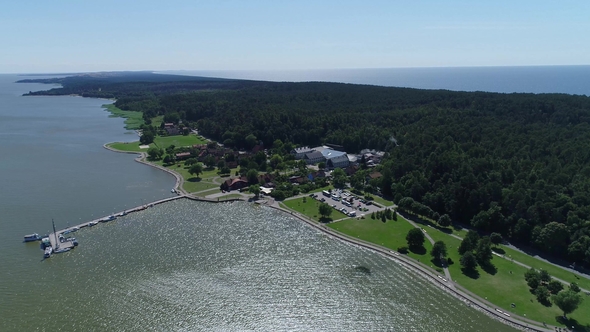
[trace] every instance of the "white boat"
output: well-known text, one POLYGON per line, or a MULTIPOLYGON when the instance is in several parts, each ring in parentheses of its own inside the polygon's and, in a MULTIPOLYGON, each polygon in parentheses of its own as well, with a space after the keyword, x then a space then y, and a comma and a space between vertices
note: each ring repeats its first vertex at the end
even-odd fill
POLYGON ((24 236, 24 242, 31 242, 41 240, 41 236, 39 234, 35 233, 27 235, 24 236))
POLYGON ((66 229, 66 230, 61 233, 63 234, 67 234, 78 231, 80 229, 77 227, 71 227, 73 228, 66 229))
POLYGON ((59 248, 55 250, 54 253, 62 253, 67 252, 71 250, 71 248, 59 248))
POLYGON ((53 247, 51 246, 47 247, 46 246, 44 253, 44 258, 49 258, 53 252, 53 247))
POLYGON ((92 221, 88 223, 88 226, 93 227, 91 226, 95 226, 98 222, 96 221, 92 221))

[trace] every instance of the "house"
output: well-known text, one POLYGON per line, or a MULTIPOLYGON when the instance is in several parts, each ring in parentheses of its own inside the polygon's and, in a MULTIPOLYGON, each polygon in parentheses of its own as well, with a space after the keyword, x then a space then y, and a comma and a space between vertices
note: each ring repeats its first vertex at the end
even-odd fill
POLYGON ((304 146, 306 147, 301 147, 293 149, 291 152, 292 155, 294 155, 295 159, 300 160, 298 159, 303 159, 306 154, 309 153, 313 152, 314 150, 309 148, 308 146, 304 146))
POLYGON ((330 168, 344 168, 348 167, 350 163, 346 153, 343 154, 329 159, 328 158, 327 165, 330 168))
POLYGON ((345 173, 348 175, 346 176, 350 176, 354 174, 359 170, 359 166, 357 165, 351 165, 347 167, 346 166, 345 173))
POLYGON ((190 158, 191 154, 190 152, 182 152, 184 153, 179 153, 175 154, 177 160, 182 160, 190 158))
POLYGON ((317 151, 313 151, 313 152, 308 153, 304 156, 303 160, 305 160, 307 164, 316 164, 321 162, 325 162, 326 159, 322 153, 317 151))
MULTIPOLYGON (((165 125, 165 130, 169 136, 180 135, 182 132, 179 128, 175 126, 170 127, 166 127, 165 125)), ((168 125, 167 123, 166 125, 168 125)))
POLYGON ((262 174, 258 175, 258 183, 261 185, 265 185, 269 183, 271 183, 274 178, 275 177, 271 174, 267 173, 268 174, 262 174))
POLYGON ((244 188, 248 186, 248 182, 246 178, 247 177, 241 177, 239 178, 228 179, 223 183, 222 183, 220 187, 221 189, 226 191, 237 190, 244 188))
POLYGON ((289 179, 290 182, 294 184, 301 184, 306 182, 307 181, 307 177, 301 176, 291 176, 289 179))

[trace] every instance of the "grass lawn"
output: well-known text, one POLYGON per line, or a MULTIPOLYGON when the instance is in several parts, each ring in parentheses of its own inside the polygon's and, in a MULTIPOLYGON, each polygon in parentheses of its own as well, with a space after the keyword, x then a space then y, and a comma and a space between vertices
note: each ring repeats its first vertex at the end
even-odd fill
MULTIPOLYGON (((384 224, 381 220, 367 219, 350 219, 330 224, 327 226, 352 237, 357 238, 380 245, 396 251, 398 247, 407 246, 406 236, 410 230, 414 228, 412 225, 402 218, 398 218, 398 221, 387 220, 384 224)), ((431 257, 429 253, 433 246, 426 239, 424 244, 425 250, 417 253, 412 251, 407 255, 429 266, 431 257)))
MULTIPOLYGON (((539 303, 535 296, 531 294, 524 278, 524 274, 527 269, 500 257, 494 256, 492 262, 497 270, 486 272, 481 267, 477 268, 479 274, 476 278, 465 275, 461 270, 458 248, 461 241, 435 229, 427 228, 429 234, 435 241, 442 240, 447 244, 448 256, 455 262, 448 267, 452 278, 455 282, 481 297, 486 298, 500 308, 526 317, 537 321, 560 326, 556 318, 563 313, 554 305, 547 307, 539 303), (515 304, 516 308, 511 308, 511 303, 515 304)), ((567 316, 584 325, 590 330, 590 299, 584 295, 585 300, 579 308, 572 314, 567 316)))
POLYGON ((163 122, 163 115, 161 115, 156 117, 155 117, 150 120, 152 121, 151 125, 156 127, 158 128, 160 127, 162 122, 163 122))
POLYGON ((218 187, 213 189, 212 189, 205 192, 200 193, 199 195, 202 196, 206 196, 208 195, 220 193, 220 188, 218 187))
MULTIPOLYGON (((206 171, 199 175, 199 177, 192 175, 188 172, 188 168, 181 164, 175 164, 171 166, 165 167, 177 172, 183 177, 185 181, 183 185, 183 189, 188 192, 191 193, 215 188, 219 188, 219 184, 211 182, 212 177, 217 175, 215 170, 206 171)), ((160 161, 152 162, 158 165, 163 166, 163 162, 159 160, 160 161)))
POLYGON ((393 201, 386 200, 383 198, 379 196, 375 195, 370 195, 373 197, 373 201, 385 207, 389 207, 394 205, 393 201))
MULTIPOLYGON (((140 149, 139 146, 140 145, 139 141, 135 141, 137 142, 118 142, 107 144, 107 146, 121 151, 142 152, 147 152, 148 149, 140 149)), ((153 144, 150 144, 150 147, 153 147, 153 144)))
MULTIPOLYGON (((296 199, 286 200, 282 203, 287 207, 308 217, 316 221, 320 221, 319 206, 321 202, 314 199, 310 197, 302 197, 296 199), (305 202, 303 201, 305 198, 305 202)), ((331 215, 329 216, 327 221, 337 220, 348 217, 338 210, 333 209, 331 215)))
POLYGON ((182 135, 172 136, 157 136, 154 141, 155 145, 160 148, 164 149, 171 145, 173 145, 176 147, 190 146, 200 144, 204 144, 207 142, 192 134, 186 136, 182 135))
MULTIPOLYGON (((585 289, 590 290, 590 279, 580 277, 575 274, 553 265, 526 254, 507 247, 501 245, 499 251, 504 250, 506 258, 512 257, 515 260, 537 269, 544 269, 548 271, 550 275, 554 276, 563 280, 570 282, 575 282, 581 287, 585 289)), ((590 301, 590 298, 587 299, 590 301)))
POLYGON ((125 111, 118 108, 113 104, 106 104, 102 106, 108 111, 112 114, 108 117, 120 117, 125 118, 125 129, 132 130, 139 129, 142 124, 144 124, 143 116, 143 112, 129 111, 125 111))

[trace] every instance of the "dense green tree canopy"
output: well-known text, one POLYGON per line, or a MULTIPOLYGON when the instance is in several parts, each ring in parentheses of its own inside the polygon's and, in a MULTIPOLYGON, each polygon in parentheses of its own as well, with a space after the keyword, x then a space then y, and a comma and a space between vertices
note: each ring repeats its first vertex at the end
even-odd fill
POLYGON ((422 231, 418 228, 412 228, 408 233, 406 237, 407 243, 410 248, 415 247, 423 247, 425 239, 425 237, 422 231))
POLYGON ((116 98, 116 107, 126 110, 142 111, 146 120, 160 114, 190 124, 207 137, 223 142, 227 140, 233 147, 246 149, 258 140, 266 147, 287 153, 295 144, 312 146, 327 143, 342 145, 348 153, 366 148, 384 149, 389 153, 384 160, 379 188, 384 194, 400 200, 405 197, 413 199, 406 208, 434 220, 447 213, 452 220, 488 233, 497 232, 511 242, 534 246, 541 250, 580 263, 590 264, 590 148, 590 97, 559 94, 509 94, 412 89, 316 82, 282 83, 213 79, 140 73, 77 76, 36 81, 62 84, 61 88, 31 94, 77 94, 90 97, 116 98))
POLYGON ((580 294, 570 290, 563 290, 553 297, 553 302, 564 312, 564 318, 568 314, 576 310, 583 300, 582 296, 580 294))

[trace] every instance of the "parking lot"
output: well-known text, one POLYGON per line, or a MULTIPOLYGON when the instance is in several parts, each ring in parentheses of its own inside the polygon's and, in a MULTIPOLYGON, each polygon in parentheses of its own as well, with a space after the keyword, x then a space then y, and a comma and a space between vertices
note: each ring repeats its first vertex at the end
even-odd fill
POLYGON ((325 202, 334 208, 348 215, 351 211, 356 211, 356 217, 359 217, 363 215, 368 216, 372 213, 383 209, 371 203, 367 205, 362 198, 355 195, 347 191, 337 190, 332 190, 331 194, 326 195, 326 192, 316 192, 309 195, 315 199, 325 202))

